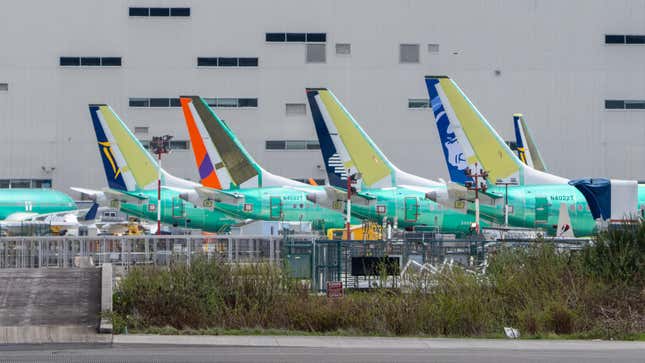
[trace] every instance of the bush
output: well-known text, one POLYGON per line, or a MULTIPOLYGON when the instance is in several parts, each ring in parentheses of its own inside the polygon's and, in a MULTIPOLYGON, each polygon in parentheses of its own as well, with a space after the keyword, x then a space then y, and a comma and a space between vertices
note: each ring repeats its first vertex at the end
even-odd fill
POLYGON ((475 274, 460 268, 446 269, 438 273, 425 272, 410 276, 404 289, 378 289, 367 292, 347 292, 342 299, 331 299, 311 293, 300 281, 291 279, 278 267, 267 264, 232 265, 219 260, 196 259, 191 265, 173 265, 167 268, 145 266, 133 268, 117 287, 114 297, 113 321, 116 330, 164 332, 287 331, 373 335, 482 336, 500 336, 504 326, 518 327, 524 336, 574 335, 580 337, 618 338, 642 335, 645 330, 644 237, 644 225, 636 225, 620 230, 615 230, 599 235, 594 245, 577 252, 559 251, 552 243, 542 242, 530 247, 501 249, 492 254, 486 274, 475 274))

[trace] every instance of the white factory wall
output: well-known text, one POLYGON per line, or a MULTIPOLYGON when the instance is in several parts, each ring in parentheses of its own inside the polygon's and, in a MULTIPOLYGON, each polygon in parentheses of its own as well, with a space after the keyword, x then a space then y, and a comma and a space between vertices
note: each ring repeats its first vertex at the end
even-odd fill
MULTIPOLYGON (((68 1, 24 1, 0 3, 0 83, 8 83, 8 91, 0 91, 0 178, 52 178, 56 189, 66 190, 69 186, 102 187, 105 182, 87 107, 90 103, 109 103, 130 127, 148 126, 148 135, 136 135, 149 140, 153 135, 172 134, 177 140, 188 140, 180 108, 135 108, 127 106, 130 97, 177 97, 185 93, 210 97, 258 97, 259 107, 246 109, 215 109, 265 168, 291 178, 324 178, 319 151, 265 151, 265 140, 316 140, 308 106, 306 116, 285 116, 285 103, 306 103, 304 87, 328 87, 335 92, 389 158, 403 170, 429 177, 447 177, 431 109, 408 109, 408 98, 427 98, 423 75, 450 74, 505 139, 513 139, 512 113, 524 112, 547 165, 553 172, 566 177, 607 176, 645 180, 645 110, 605 110, 605 99, 645 99, 645 45, 605 45, 604 34, 645 34, 645 1, 595 0, 564 1, 506 0, 456 1, 239 0, 232 2, 185 0, 128 1, 72 0, 68 1), (306 64, 304 43, 266 43, 266 32, 326 32, 326 64, 306 64), (60 67, 60 56, 122 56, 122 67, 60 67), (258 68, 197 68, 196 57, 259 57, 258 68), (140 18, 128 16, 128 7, 191 7, 191 17, 140 18), (419 64, 399 63, 400 43, 420 44, 419 64), (351 55, 336 55, 335 43, 351 43, 351 55), (428 52, 428 43, 439 44, 439 53, 428 52)), ((176 151, 166 158, 163 166, 180 177, 197 178, 191 151, 176 151)))

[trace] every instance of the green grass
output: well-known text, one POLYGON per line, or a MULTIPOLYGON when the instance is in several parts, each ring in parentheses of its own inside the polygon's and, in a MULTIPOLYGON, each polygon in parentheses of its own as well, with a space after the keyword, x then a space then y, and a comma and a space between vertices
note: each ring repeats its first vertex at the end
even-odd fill
POLYGON ((332 299, 312 293, 275 266, 264 264, 231 265, 214 260, 195 260, 190 266, 174 265, 169 268, 136 267, 119 283, 114 296, 114 311, 111 315, 116 332, 135 332, 155 334, 398 336, 503 338, 503 326, 517 327, 524 339, 614 339, 643 340, 645 329, 645 226, 641 224, 597 236, 594 246, 578 252, 560 252, 552 244, 544 243, 525 248, 501 249, 491 256, 486 275, 474 275, 458 268, 435 274, 422 273, 410 276, 406 289, 378 289, 367 292, 348 292, 342 299, 332 299))

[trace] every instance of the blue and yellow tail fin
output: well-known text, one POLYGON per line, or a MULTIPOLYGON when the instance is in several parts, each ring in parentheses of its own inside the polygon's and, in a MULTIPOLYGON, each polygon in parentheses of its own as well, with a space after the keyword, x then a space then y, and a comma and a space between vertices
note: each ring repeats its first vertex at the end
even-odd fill
POLYGON ((122 191, 133 191, 137 189, 144 189, 155 182, 157 175, 156 164, 143 147, 111 108, 107 105, 90 105, 89 109, 97 140, 99 150, 108 184, 111 189, 122 191))
POLYGON ((391 187, 399 185, 435 185, 439 183, 401 171, 387 158, 349 112, 341 103, 330 90, 323 88, 308 88, 306 92, 316 130, 318 135, 328 176, 332 185, 344 187, 342 180, 346 180, 346 174, 360 173, 362 184, 370 188, 381 187, 391 187))
POLYGON ((462 91, 453 80, 445 76, 426 76, 425 79, 445 157, 452 180, 459 183, 464 183, 464 178, 458 174, 467 167, 473 168, 475 164, 487 171, 489 176, 488 180, 494 183, 498 181, 515 181, 521 185, 532 184, 559 184, 566 183, 566 179, 539 171, 524 165, 462 91), (459 143, 458 147, 453 145, 459 143))
POLYGON ((539 171, 546 171, 546 166, 535 143, 526 123, 525 117, 521 114, 517 113, 513 115, 513 120, 516 138, 517 151, 519 159, 525 164, 539 171))

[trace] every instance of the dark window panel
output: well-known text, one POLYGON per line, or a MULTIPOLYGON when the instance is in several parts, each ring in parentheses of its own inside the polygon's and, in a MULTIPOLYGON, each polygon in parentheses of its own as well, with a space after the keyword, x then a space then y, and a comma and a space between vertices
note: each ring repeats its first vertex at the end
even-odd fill
POLYGON ((320 145, 318 141, 308 141, 306 145, 306 149, 309 150, 320 150, 320 145))
POLYGON ((628 100, 624 101, 625 107, 627 109, 645 109, 645 100, 633 100, 629 101, 628 100))
POLYGON ((624 109, 625 107, 625 102, 622 100, 605 100, 605 108, 608 109, 624 109))
POLYGON ((101 65, 104 66, 121 66, 122 64, 122 62, 121 57, 105 57, 101 58, 101 65))
POLYGON ((170 107, 181 107, 181 103, 179 98, 171 98, 170 101, 170 107))
POLYGON ((306 34, 304 33, 288 33, 287 32, 286 37, 287 42, 305 42, 306 40, 306 34))
POLYGON ((306 36, 306 41, 309 42, 326 42, 326 33, 307 33, 306 36))
POLYGON ((147 98, 130 98, 129 101, 129 107, 149 107, 149 99, 147 98))
POLYGON ((429 108, 429 100, 427 99, 409 99, 408 102, 408 107, 411 108, 429 108))
POLYGON ((605 43, 608 44, 624 44, 625 42, 625 36, 623 35, 605 35, 605 43))
POLYGON ((79 66, 80 64, 80 58, 78 57, 60 57, 60 66, 79 66))
POLYGON ((216 67, 218 65, 217 62, 217 58, 207 57, 198 57, 197 61, 197 65, 200 66, 216 67))
POLYGON ((626 40, 626 43, 629 44, 645 44, 645 35, 627 35, 625 36, 626 40))
POLYGON ((150 107, 169 107, 169 103, 171 101, 167 98, 150 98, 150 107))
POLYGON ((239 58, 239 66, 242 67, 257 67, 258 65, 258 59, 257 57, 255 58, 239 58))
POLYGON ((168 8, 150 8, 150 16, 162 17, 166 17, 170 15, 170 9, 168 8))
POLYGON ((149 8, 131 7, 129 9, 129 16, 142 16, 146 17, 149 16, 149 8))
POLYGON ((207 104, 208 106, 212 107, 216 107, 217 101, 217 99, 215 98, 204 98, 204 100, 207 104))
POLYGON ((306 148, 306 141, 300 140, 287 140, 286 143, 286 149, 291 150, 305 150, 306 148))
POLYGON ((238 107, 258 107, 258 99, 256 98, 242 98, 238 99, 238 107))
POLYGON ((173 140, 175 141, 170 141, 170 149, 173 150, 188 150, 189 148, 189 142, 186 140, 173 140))
POLYGON ((101 64, 100 58, 98 57, 81 57, 81 65, 84 66, 100 66, 101 64))
POLYGON ((266 33, 266 38, 265 38, 267 42, 283 42, 286 40, 285 35, 285 33, 266 33))
POLYGON ((282 140, 267 140, 265 143, 265 148, 268 150, 282 150, 286 149, 286 141, 282 140))
POLYGON ((171 16, 182 17, 189 17, 190 15, 190 8, 171 8, 170 11, 171 16))
POLYGON ((216 107, 229 108, 233 108, 238 107, 238 99, 236 98, 217 98, 216 101, 216 107))
POLYGON ((226 57, 222 57, 218 58, 218 65, 221 67, 236 67, 238 64, 238 58, 226 57))

